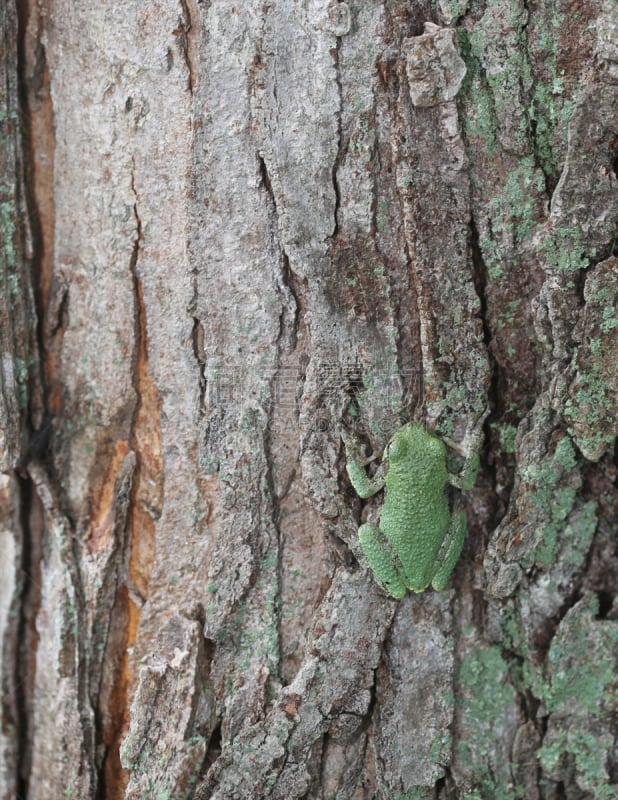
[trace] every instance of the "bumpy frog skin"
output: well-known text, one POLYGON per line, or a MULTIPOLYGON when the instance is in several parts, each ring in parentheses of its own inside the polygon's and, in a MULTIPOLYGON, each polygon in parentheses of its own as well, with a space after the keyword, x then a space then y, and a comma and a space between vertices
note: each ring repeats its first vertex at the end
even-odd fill
POLYGON ((408 423, 397 430, 386 447, 382 464, 373 478, 368 477, 365 469, 368 459, 359 458, 359 445, 345 432, 343 436, 347 455, 347 471, 353 487, 362 498, 370 497, 384 487, 386 491, 378 526, 368 523, 359 528, 359 540, 377 582, 392 597, 399 599, 409 590, 422 593, 430 584, 436 591, 444 588, 460 556, 467 526, 467 515, 462 511, 451 514, 445 491, 448 483, 465 491, 474 487, 479 466, 478 445, 483 417, 470 436, 465 437, 462 448, 449 441, 450 446, 462 452, 466 460, 460 475, 449 474, 446 461, 446 447, 443 441, 419 423, 408 423), (474 447, 470 446, 470 438, 474 441, 474 447))

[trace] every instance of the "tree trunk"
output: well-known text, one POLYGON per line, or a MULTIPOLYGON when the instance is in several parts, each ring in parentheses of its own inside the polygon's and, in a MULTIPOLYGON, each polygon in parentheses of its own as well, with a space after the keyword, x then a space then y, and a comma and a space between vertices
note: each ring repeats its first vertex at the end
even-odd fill
POLYGON ((614 0, 348 0, 207 0, 96 2, 81 0, 8 0, 2 7, 1 103, 0 450, 2 727, 0 733, 1 800, 239 799, 612 798, 618 788, 616 737, 617 582, 618 252, 618 22, 614 0), (473 492, 448 492, 449 503, 467 509, 468 531, 462 555, 445 591, 409 592, 399 603, 378 588, 357 538, 359 523, 376 516, 383 497, 360 502, 347 477, 341 429, 353 430, 378 457, 397 427, 413 418, 460 444, 487 409, 480 474, 473 492))

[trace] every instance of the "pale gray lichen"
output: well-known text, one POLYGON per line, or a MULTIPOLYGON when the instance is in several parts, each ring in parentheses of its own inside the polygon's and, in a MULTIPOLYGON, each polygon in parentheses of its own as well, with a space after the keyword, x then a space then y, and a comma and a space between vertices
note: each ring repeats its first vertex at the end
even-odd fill
POLYGON ((338 2, 334 0, 328 4, 326 11, 327 13, 327 19, 324 26, 326 30, 338 37, 343 36, 349 33, 351 26, 351 15, 349 7, 346 2, 338 2))
POLYGON ((451 25, 455 21, 461 17, 467 12, 469 3, 468 0, 438 0, 438 8, 443 18, 447 25, 451 25))
POLYGON ((404 40, 402 45, 405 56, 410 96, 413 104, 418 107, 429 107, 453 100, 459 91, 466 73, 466 66, 460 55, 456 45, 455 30, 448 28, 441 28, 433 23, 426 21, 423 34, 404 40))
POLYGON ((605 64, 606 70, 606 80, 613 82, 618 82, 618 21, 616 15, 616 9, 614 0, 606 0, 605 11, 599 18, 596 25, 597 33, 597 37, 596 54, 599 60, 605 64))

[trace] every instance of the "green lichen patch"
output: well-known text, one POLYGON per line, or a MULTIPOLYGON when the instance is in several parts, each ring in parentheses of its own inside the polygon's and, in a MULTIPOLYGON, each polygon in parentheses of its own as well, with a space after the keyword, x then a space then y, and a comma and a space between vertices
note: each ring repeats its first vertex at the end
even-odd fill
POLYGON ((613 749, 612 717, 618 698, 618 685, 616 677, 616 665, 618 657, 618 622, 597 619, 598 601, 594 595, 587 595, 565 615, 552 642, 547 659, 547 680, 542 691, 542 698, 549 716, 547 732, 538 754, 539 762, 547 776, 553 780, 561 780, 564 774, 574 770, 576 783, 582 792, 588 792, 596 800, 608 800, 615 797, 615 789, 610 785, 609 770, 613 749))
POLYGON ((507 173, 500 189, 493 194, 486 202, 485 209, 488 219, 487 227, 480 237, 479 243, 489 277, 495 281, 504 277, 504 265, 510 261, 518 261, 517 255, 532 235, 541 217, 542 210, 540 199, 544 191, 544 179, 542 173, 536 166, 532 157, 526 157, 519 160, 517 166, 507 173))
POLYGON ((0 202, 0 229, 2 232, 2 241, 3 243, 2 250, 4 258, 5 269, 8 274, 14 273, 17 264, 16 253, 14 242, 15 235, 14 214, 14 207, 13 203, 7 202, 0 202))
POLYGON ((490 89, 482 73, 482 65, 477 52, 473 48, 471 36, 465 28, 458 28, 457 33, 459 49, 467 70, 462 86, 461 93, 469 95, 469 100, 464 107, 464 129, 468 143, 472 147, 481 149, 491 156, 495 151, 498 139, 497 134, 497 124, 492 94, 490 89))
POLYGON ((557 444, 553 453, 540 463, 526 467, 522 472, 524 502, 526 506, 526 515, 530 525, 535 528, 532 545, 522 559, 524 565, 530 567, 536 564, 547 570, 559 559, 576 567, 582 565, 597 524, 596 501, 581 502, 577 496, 581 484, 574 447, 569 436, 564 436, 557 444))
POLYGON ((512 684, 509 664, 505 661, 498 646, 475 648, 462 660, 457 677, 459 688, 457 702, 459 729, 458 759, 474 786, 464 797, 477 800, 495 799, 514 800, 523 796, 518 787, 511 782, 511 769, 507 753, 496 750, 496 742, 509 738, 509 730, 515 731, 518 716, 516 691, 512 684))
POLYGON ((585 305, 581 321, 574 334, 579 343, 573 358, 573 375, 564 409, 564 415, 569 424, 569 429, 583 455, 591 461, 598 461, 613 444, 618 432, 618 313, 618 259, 612 258, 597 265, 587 281, 584 291, 585 305))
MULTIPOLYGON (((572 95, 572 78, 567 73, 566 65, 560 60, 562 52, 561 38, 569 35, 569 31, 575 27, 575 15, 563 14, 564 4, 551 0, 538 6, 527 31, 534 83, 530 96, 528 112, 532 124, 535 155, 551 186, 557 182, 566 150, 568 125, 575 106, 575 99, 572 95)), ((581 68, 579 49, 577 58, 571 59, 570 69, 581 68)))
POLYGON ((528 19, 528 13, 524 5, 516 0, 489 0, 483 17, 476 26, 470 38, 471 52, 483 67, 488 87, 491 92, 499 139, 504 149, 522 155, 529 150, 529 122, 526 104, 526 96, 532 85, 531 67, 527 55, 525 29, 528 19))
POLYGON ((580 229, 576 226, 561 226, 553 229, 545 236, 540 245, 540 250, 545 262, 544 266, 548 269, 564 273, 575 272, 588 267, 590 263, 589 258, 597 254, 594 250, 587 254, 585 245, 582 239, 580 229))
POLYGON ((575 452, 571 438, 565 435, 558 443, 553 453, 538 464, 531 465, 522 470, 524 504, 526 504, 528 524, 534 529, 533 543, 525 555, 526 566, 531 566, 535 563, 547 570, 560 558, 575 566, 580 566, 584 560, 597 524, 596 510, 597 505, 595 501, 581 502, 577 495, 582 481, 578 473, 575 452))
POLYGON ((386 798, 384 800, 429 800, 435 796, 433 790, 426 787, 413 787, 405 791, 393 791, 385 786, 380 786, 381 794, 378 796, 386 798))

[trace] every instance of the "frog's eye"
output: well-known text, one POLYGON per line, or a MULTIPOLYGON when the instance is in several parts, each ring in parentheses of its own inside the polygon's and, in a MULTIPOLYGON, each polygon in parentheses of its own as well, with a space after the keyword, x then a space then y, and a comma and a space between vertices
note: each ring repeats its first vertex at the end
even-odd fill
POLYGON ((400 459, 405 455, 407 448, 407 444, 406 440, 402 437, 395 437, 388 446, 387 450, 388 458, 394 460, 400 459))

